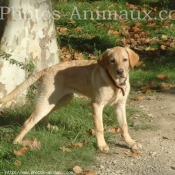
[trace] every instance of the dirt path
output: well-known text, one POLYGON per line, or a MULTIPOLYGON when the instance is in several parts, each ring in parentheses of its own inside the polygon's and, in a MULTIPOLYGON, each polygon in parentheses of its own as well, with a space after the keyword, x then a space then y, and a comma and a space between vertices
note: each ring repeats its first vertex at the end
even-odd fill
POLYGON ((143 148, 141 152, 136 158, 129 156, 125 153, 130 151, 126 148, 124 142, 118 134, 117 136, 116 147, 112 148, 111 153, 107 154, 103 154, 99 155, 98 159, 100 163, 97 165, 98 173, 100 175, 175 175, 175 90, 164 92, 151 96, 146 96, 144 100, 138 101, 132 101, 129 105, 135 107, 142 108, 152 119, 148 121, 154 126, 155 129, 147 130, 137 130, 139 131, 130 130, 132 137, 142 143, 143 148))

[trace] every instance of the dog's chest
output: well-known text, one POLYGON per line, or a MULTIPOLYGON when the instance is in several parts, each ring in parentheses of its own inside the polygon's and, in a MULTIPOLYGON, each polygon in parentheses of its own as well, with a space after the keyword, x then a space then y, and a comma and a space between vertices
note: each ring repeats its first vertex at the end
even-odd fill
POLYGON ((106 106, 107 104, 107 106, 111 106, 117 103, 122 100, 127 98, 128 92, 127 93, 128 89, 125 87, 123 87, 124 92, 125 90, 125 95, 123 96, 121 89, 115 88, 114 89, 110 88, 104 88, 100 91, 98 95, 100 96, 96 97, 106 106))

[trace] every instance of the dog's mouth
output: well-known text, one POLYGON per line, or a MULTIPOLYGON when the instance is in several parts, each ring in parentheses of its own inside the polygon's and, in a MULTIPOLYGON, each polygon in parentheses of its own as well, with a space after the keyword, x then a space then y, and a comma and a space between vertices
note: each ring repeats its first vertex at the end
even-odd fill
POLYGON ((124 73, 122 74, 116 74, 114 77, 114 79, 117 79, 115 80, 125 78, 128 76, 124 73))

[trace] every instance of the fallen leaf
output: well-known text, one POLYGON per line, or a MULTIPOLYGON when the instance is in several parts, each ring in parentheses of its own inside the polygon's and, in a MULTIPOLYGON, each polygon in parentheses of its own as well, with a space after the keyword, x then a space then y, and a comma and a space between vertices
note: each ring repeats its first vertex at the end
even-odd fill
POLYGON ((137 27, 129 27, 131 28, 127 31, 131 33, 136 33, 141 31, 141 29, 137 27))
POLYGON ((156 89, 157 88, 156 84, 154 80, 151 80, 148 85, 149 87, 149 89, 156 89))
POLYGON ((137 101, 143 100, 145 98, 142 96, 138 95, 134 97, 134 100, 137 101))
POLYGON ((18 156, 23 156, 26 152, 28 149, 27 147, 22 147, 21 149, 17 151, 15 150, 14 149, 14 154, 18 156))
POLYGON ((168 39, 167 35, 162 35, 162 39, 167 40, 168 39))
POLYGON ((163 51, 164 49, 165 51, 166 47, 165 45, 161 45, 160 47, 163 51))
POLYGON ((162 139, 169 140, 171 140, 171 138, 164 136, 163 135, 162 139))
POLYGON ((131 4, 127 2, 126 5, 128 7, 133 10, 134 8, 135 10, 138 9, 138 6, 131 4))
POLYGON ((141 28, 142 24, 143 23, 138 22, 136 24, 135 22, 135 27, 140 28, 141 28))
POLYGON ((67 46, 65 46, 61 48, 61 51, 64 52, 68 52, 69 51, 69 47, 67 46))
POLYGON ((61 34, 67 31, 69 29, 65 27, 57 27, 56 29, 59 34, 61 34))
POLYGON ((78 148, 82 147, 88 142, 86 140, 82 141, 84 142, 72 143, 73 142, 69 143, 69 147, 78 148))
POLYGON ((41 146, 41 143, 38 141, 37 141, 36 137, 30 146, 30 149, 33 150, 40 150, 41 146))
POLYGON ((71 59, 72 55, 70 54, 65 54, 61 55, 61 60, 63 61, 67 61, 71 59))
POLYGON ((91 130, 85 131, 86 134, 95 135, 95 130, 93 129, 89 129, 91 130))
POLYGON ((73 169, 73 172, 79 174, 83 172, 83 169, 81 167, 77 166, 76 165, 73 169))
POLYGON ((137 158, 138 157, 140 153, 139 150, 136 150, 132 151, 127 151, 124 153, 130 157, 137 158))
POLYGON ((64 147, 60 147, 60 149, 64 152, 70 152, 72 151, 68 148, 64 147))
POLYGON ((120 33, 119 32, 112 29, 109 29, 108 32, 109 35, 112 34, 116 36, 118 36, 120 33))
POLYGON ((145 51, 148 51, 152 48, 150 46, 146 48, 145 51))
POLYGON ((169 84, 163 83, 161 83, 161 90, 168 90, 172 88, 173 88, 173 86, 169 84))
POLYGON ((75 24, 77 22, 73 20, 69 20, 68 23, 69 24, 75 24))
POLYGON ((15 166, 20 167, 22 165, 21 161, 17 160, 14 162, 14 164, 15 166))
POLYGON ((146 94, 150 95, 150 93, 151 95, 154 91, 150 89, 147 89, 145 93, 146 94))
POLYGON ((108 132, 113 133, 120 133, 120 128, 118 127, 108 127, 107 130, 108 132))
POLYGON ((74 30, 78 32, 82 31, 83 27, 76 27, 74 30))
POLYGON ((161 80, 165 80, 169 79, 169 76, 162 74, 158 75, 157 78, 161 80))
POLYGON ((38 141, 37 141, 36 137, 33 141, 29 140, 24 140, 22 141, 22 145, 28 147, 32 150, 39 150, 41 147, 41 143, 38 141))
POLYGON ((175 167, 171 166, 171 169, 175 170, 175 167))
POLYGON ((84 144, 82 142, 76 143, 72 143, 72 142, 68 145, 71 147, 77 148, 78 147, 83 147, 84 144))

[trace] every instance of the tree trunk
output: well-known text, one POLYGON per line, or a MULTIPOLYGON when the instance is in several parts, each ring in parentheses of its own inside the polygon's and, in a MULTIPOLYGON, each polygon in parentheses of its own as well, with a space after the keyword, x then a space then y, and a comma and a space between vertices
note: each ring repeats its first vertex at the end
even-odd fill
MULTIPOLYGON (((13 56, 9 57, 25 64, 29 63, 30 60, 32 60, 35 66, 35 70, 39 71, 40 70, 58 63, 58 51, 57 40, 55 32, 54 20, 52 16, 52 8, 50 0, 29 0, 31 1, 23 0, 9 0, 9 7, 4 7, 6 11, 8 17, 4 32, 1 41, 1 48, 0 52, 5 52, 13 56)), ((28 75, 27 71, 20 68, 19 66, 10 64, 9 61, 4 60, 0 57, 0 97, 4 96, 10 92, 18 85, 25 80, 28 75)), ((25 97, 23 95, 21 98, 25 97)))

